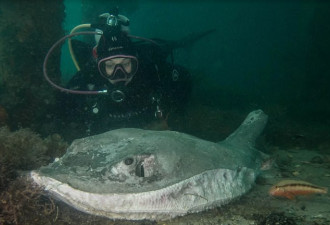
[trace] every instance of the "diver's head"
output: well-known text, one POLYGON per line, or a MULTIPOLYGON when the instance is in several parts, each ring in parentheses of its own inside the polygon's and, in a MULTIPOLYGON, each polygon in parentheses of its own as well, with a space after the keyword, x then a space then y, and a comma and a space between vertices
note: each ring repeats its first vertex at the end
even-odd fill
POLYGON ((100 74, 108 80, 112 84, 116 84, 122 82, 126 85, 131 81, 137 71, 138 67, 138 61, 135 56, 135 52, 130 39, 124 32, 119 32, 106 35, 102 35, 101 39, 100 39, 96 48, 97 56, 98 67, 100 74))

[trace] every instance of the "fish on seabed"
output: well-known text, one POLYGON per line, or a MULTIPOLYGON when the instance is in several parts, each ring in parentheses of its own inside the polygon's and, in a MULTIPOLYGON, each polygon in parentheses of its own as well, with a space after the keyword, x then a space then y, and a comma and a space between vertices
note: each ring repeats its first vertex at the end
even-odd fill
POLYGON ((295 199, 296 196, 304 195, 319 194, 326 194, 328 189, 324 187, 320 187, 310 183, 304 181, 294 180, 283 180, 281 181, 270 188, 269 193, 270 195, 275 196, 283 197, 287 198, 291 200, 295 199))
POLYGON ((250 113, 239 127, 226 139, 217 143, 206 141, 190 135, 173 131, 154 131, 131 128, 125 128, 109 131, 105 133, 76 140, 71 145, 63 156, 56 161, 29 174, 36 184, 47 190, 49 194, 83 212, 115 219, 138 220, 163 220, 198 212, 223 205, 243 195, 253 187, 256 178, 260 172, 263 163, 266 156, 255 148, 255 141, 265 127, 268 116, 261 110, 257 110, 250 113))

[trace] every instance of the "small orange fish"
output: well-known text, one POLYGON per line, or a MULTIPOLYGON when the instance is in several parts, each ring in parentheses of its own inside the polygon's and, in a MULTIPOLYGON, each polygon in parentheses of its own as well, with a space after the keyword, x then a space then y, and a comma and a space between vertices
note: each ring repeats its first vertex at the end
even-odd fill
POLYGON ((283 180, 278 183, 270 188, 269 193, 270 195, 274 196, 278 196, 285 197, 292 200, 293 199, 297 196, 302 195, 307 195, 319 193, 324 194, 328 193, 327 192, 327 188, 317 186, 313 184, 304 181, 292 180, 283 180))

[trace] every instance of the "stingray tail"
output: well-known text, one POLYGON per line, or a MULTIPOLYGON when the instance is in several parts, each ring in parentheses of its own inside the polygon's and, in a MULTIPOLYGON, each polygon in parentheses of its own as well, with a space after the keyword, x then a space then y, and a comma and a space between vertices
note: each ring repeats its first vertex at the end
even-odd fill
POLYGON ((229 136, 225 139, 225 142, 235 145, 242 145, 252 147, 254 147, 255 143, 255 141, 259 135, 260 135, 264 128, 267 122, 268 118, 268 117, 261 109, 250 112, 248 115, 241 125, 229 136))

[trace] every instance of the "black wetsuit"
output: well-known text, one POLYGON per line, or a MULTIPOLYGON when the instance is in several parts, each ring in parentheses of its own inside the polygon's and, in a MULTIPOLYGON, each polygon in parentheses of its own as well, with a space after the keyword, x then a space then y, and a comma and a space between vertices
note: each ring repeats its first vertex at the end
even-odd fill
POLYGON ((169 114, 182 110, 187 102, 190 92, 191 85, 190 78, 188 71, 184 68, 167 61, 170 52, 166 49, 155 46, 152 44, 145 44, 136 46, 137 56, 139 63, 139 67, 137 72, 131 81, 127 86, 123 85, 113 85, 106 79, 100 75, 95 62, 91 59, 82 70, 75 75, 69 83, 69 88, 79 90, 107 90, 107 94, 89 95, 84 95, 64 94, 62 103, 65 113, 67 122, 77 122, 85 125, 87 134, 95 134, 122 127, 143 127, 154 120, 164 118, 169 114), (115 102, 118 91, 124 93, 124 100, 120 102, 115 102))

